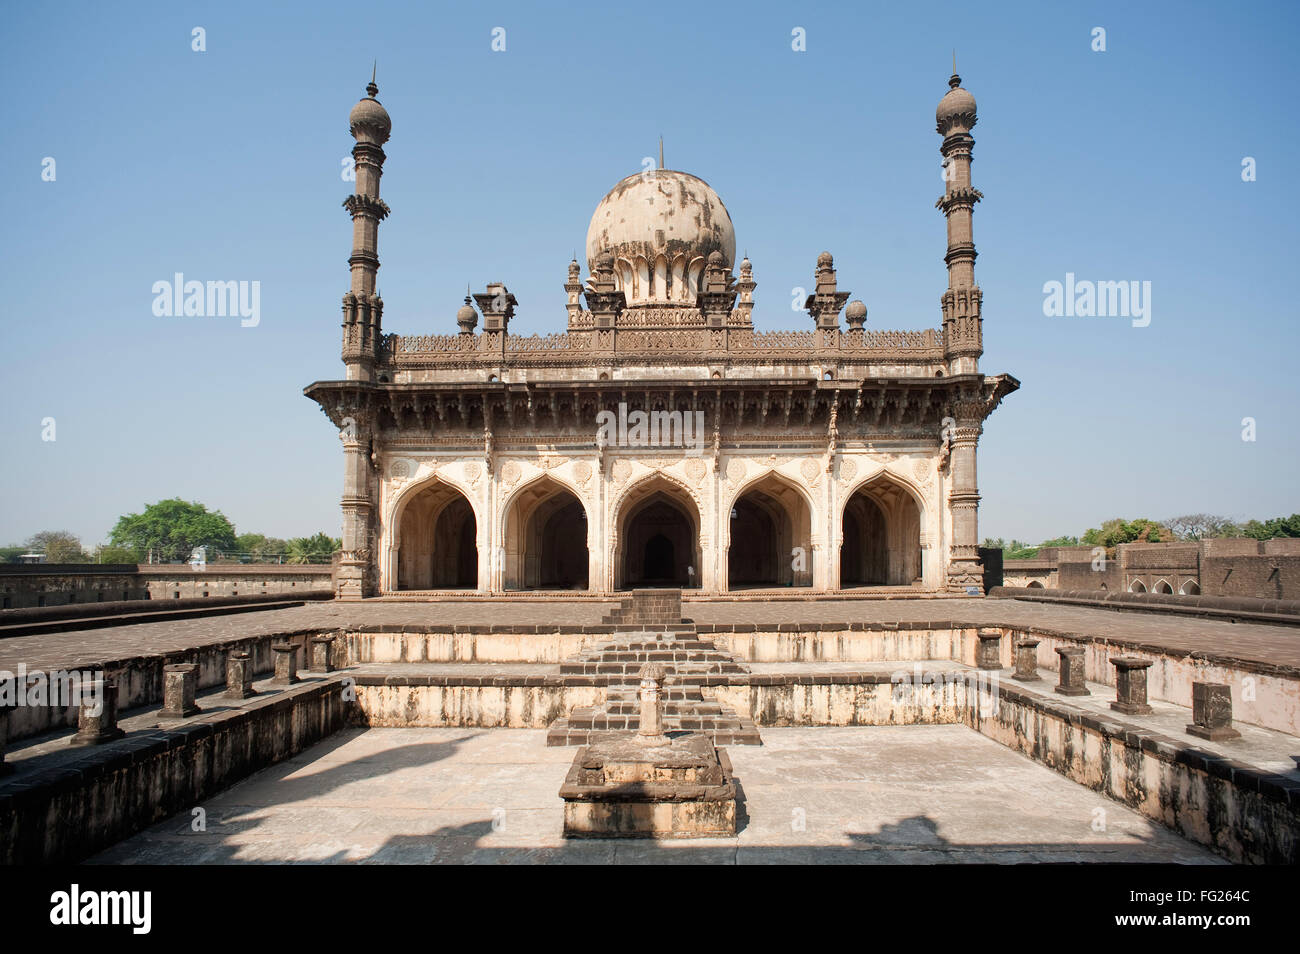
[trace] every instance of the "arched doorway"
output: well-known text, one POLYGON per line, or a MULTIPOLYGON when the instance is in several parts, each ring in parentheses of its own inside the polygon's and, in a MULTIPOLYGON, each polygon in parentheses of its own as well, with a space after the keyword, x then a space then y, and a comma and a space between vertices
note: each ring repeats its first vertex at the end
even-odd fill
POLYGON ((698 542, 699 514, 688 495, 670 481, 659 478, 651 480, 631 494, 622 506, 618 523, 618 553, 616 557, 616 588, 653 587, 697 587, 701 585, 701 554, 698 542))
POLYGON ((728 590, 756 587, 812 586, 811 508, 799 492, 774 473, 749 486, 736 500, 729 513, 728 590))
POLYGON ((589 583, 588 525, 585 507, 572 492, 553 478, 545 477, 517 491, 507 508, 505 535, 505 560, 503 570, 503 586, 508 589, 587 590, 589 583))
POLYGON ((468 500, 458 489, 440 481, 436 481, 418 492, 403 506, 398 524, 397 561, 394 575, 397 590, 474 589, 478 584, 477 525, 473 509, 468 500))
POLYGON ((840 587, 845 588, 861 586, 906 586, 920 581, 922 574, 920 539, 920 508, 907 488, 882 475, 859 487, 846 502, 842 516, 842 537, 840 555, 840 587))

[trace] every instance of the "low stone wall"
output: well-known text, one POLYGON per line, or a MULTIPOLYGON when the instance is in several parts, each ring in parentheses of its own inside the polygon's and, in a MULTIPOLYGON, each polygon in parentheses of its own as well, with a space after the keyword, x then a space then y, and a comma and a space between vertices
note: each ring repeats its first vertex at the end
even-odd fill
POLYGON ((208 797, 253 772, 287 758, 319 742, 343 726, 345 706, 339 680, 329 679, 249 701, 241 708, 201 716, 170 729, 142 733, 101 748, 87 750, 83 759, 0 783, 0 864, 72 864, 208 797))
POLYGON ((491 676, 419 677, 376 677, 357 675, 355 685, 356 705, 349 708, 349 721, 355 725, 397 727, 547 728, 558 719, 566 717, 574 707, 597 705, 605 700, 605 689, 586 679, 586 685, 566 685, 563 678, 521 677, 506 685, 509 680, 491 676))
POLYGON ((198 570, 188 564, 0 564, 0 609, 94 604, 117 601, 165 600, 262 594, 299 594, 315 590, 333 591, 331 564, 208 564, 198 570))
POLYGON ((418 662, 494 662, 558 663, 584 649, 613 639, 614 627, 609 625, 574 626, 570 627, 546 626, 429 625, 418 627, 386 626, 363 627, 345 633, 347 657, 352 664, 418 662))
MULTIPOLYGON (((307 639, 319 631, 313 630, 240 638, 177 652, 120 659, 108 659, 78 667, 77 672, 103 672, 118 682, 118 711, 163 702, 164 666, 189 662, 198 666, 198 690, 225 685, 227 654, 233 650, 251 652, 256 673, 269 673, 275 667, 270 647, 273 642, 291 642, 299 646, 298 664, 305 668, 307 660, 305 649, 307 639)), ((9 712, 9 739, 16 740, 30 737, 52 730, 78 724, 76 699, 55 700, 47 691, 46 697, 50 705, 17 705, 9 712)), ((33 671, 24 674, 27 688, 20 690, 19 698, 33 699, 36 683, 43 680, 47 688, 60 678, 58 674, 33 671)), ((336 658, 342 647, 336 646, 336 658)), ((19 673, 10 674, 17 680, 19 673)))

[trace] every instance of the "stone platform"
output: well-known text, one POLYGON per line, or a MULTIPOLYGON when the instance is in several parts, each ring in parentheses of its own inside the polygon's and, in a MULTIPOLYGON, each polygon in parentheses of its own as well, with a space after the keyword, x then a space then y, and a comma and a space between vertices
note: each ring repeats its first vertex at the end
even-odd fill
POLYGON ((716 749, 706 734, 688 734, 658 746, 648 745, 643 737, 633 734, 614 734, 580 748, 558 794, 564 802, 564 836, 570 838, 689 838, 734 836, 736 832, 737 790, 727 752, 716 749))

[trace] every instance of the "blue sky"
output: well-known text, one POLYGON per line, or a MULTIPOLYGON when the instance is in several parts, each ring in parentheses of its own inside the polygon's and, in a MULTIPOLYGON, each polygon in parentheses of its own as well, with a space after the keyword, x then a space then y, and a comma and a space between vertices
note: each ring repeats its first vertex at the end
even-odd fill
POLYGON ((333 427, 300 390, 314 380, 341 377, 338 323, 351 237, 340 164, 352 146, 346 119, 378 57, 379 97, 394 118, 382 193, 394 212, 379 232, 386 331, 450 332, 466 286, 504 280, 521 303, 512 331, 562 331, 565 269, 601 196, 665 142, 666 165, 702 176, 724 198, 759 285, 754 320, 762 329, 812 327, 790 307, 792 287, 810 286, 818 252, 833 251, 841 285, 868 304, 870 328, 936 328, 946 276, 935 104, 945 91, 952 60, 979 104, 975 154, 977 279, 984 292, 985 372, 1012 372, 1024 385, 990 417, 980 449, 981 535, 1039 540, 1121 515, 1163 518, 1193 510, 1260 518, 1297 511, 1295 200, 1285 164, 1297 154, 1293 109, 1299 4, 788 3, 612 5, 329 3, 295 6, 228 2, 24 5, 7 9, 3 59, 5 148, 0 154, 9 226, 2 231, 0 544, 46 529, 71 529, 88 544, 103 540, 119 515, 166 496, 196 499, 223 511, 240 529, 286 537, 338 529, 342 454, 333 427), (260 281, 261 323, 154 317, 152 285, 178 271, 193 279, 260 281), (1070 273, 1081 279, 1151 281, 1151 322, 1043 316, 1043 284, 1070 273), (207 52, 191 50, 193 27, 205 28, 207 52), (1257 182, 1240 178, 1245 156, 1256 158, 1257 182), (1256 418, 1257 440, 1242 441, 1242 418, 1256 418), (506 52, 490 50, 496 26, 506 28, 506 52), (1106 29, 1106 52, 1091 50, 1095 26, 1106 29), (806 30, 806 52, 791 50, 793 28, 806 30), (43 158, 56 159, 56 181, 42 181, 43 158), (56 420, 56 441, 41 440, 46 417, 56 420))

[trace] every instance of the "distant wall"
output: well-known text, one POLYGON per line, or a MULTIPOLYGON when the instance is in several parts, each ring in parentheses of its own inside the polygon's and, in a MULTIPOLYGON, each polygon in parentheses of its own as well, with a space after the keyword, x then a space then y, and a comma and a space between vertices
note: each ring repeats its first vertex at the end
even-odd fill
POLYGON ((1263 542, 1247 538, 1168 542, 1120 544, 1109 558, 1100 559, 1096 549, 1088 546, 1043 548, 1033 560, 1005 560, 1004 579, 1007 586, 1041 586, 1046 589, 1242 597, 1291 600, 1300 599, 1300 538, 1280 538, 1263 542))
POLYGON ((200 571, 187 564, 0 564, 0 609, 10 609, 130 600, 156 600, 263 594, 294 594, 307 591, 332 589, 332 565, 210 564, 200 571))

